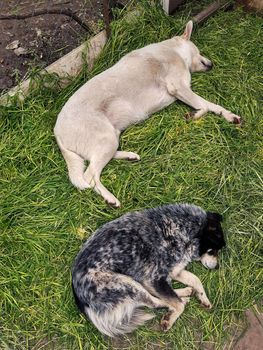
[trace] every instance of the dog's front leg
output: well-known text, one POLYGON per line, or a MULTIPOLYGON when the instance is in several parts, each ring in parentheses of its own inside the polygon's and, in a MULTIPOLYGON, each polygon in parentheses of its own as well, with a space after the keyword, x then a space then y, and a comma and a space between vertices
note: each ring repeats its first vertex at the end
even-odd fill
POLYGON ((212 112, 218 115, 222 115, 226 120, 235 124, 241 124, 241 118, 219 105, 217 105, 206 100, 201 97, 193 92, 190 87, 184 85, 180 85, 179 84, 177 88, 172 82, 167 82, 167 89, 169 93, 188 105, 193 107, 196 111, 190 114, 193 119, 198 119, 206 113, 208 112, 212 112))
POLYGON ((177 273, 177 271, 171 273, 171 278, 191 287, 192 287, 197 296, 201 303, 205 308, 210 309, 212 308, 212 304, 210 302, 208 298, 201 282, 199 278, 189 271, 183 270, 181 272, 177 273))

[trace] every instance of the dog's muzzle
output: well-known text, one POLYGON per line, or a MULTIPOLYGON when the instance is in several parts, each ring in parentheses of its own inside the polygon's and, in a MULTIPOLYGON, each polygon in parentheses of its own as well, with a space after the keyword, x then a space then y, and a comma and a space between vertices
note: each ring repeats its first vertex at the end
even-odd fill
POLYGON ((219 267, 218 259, 217 256, 211 255, 207 253, 206 253, 202 255, 200 260, 201 260, 202 265, 208 269, 218 269, 219 267))
POLYGON ((203 63, 206 68, 207 71, 211 70, 213 68, 213 64, 210 60, 209 62, 203 63))

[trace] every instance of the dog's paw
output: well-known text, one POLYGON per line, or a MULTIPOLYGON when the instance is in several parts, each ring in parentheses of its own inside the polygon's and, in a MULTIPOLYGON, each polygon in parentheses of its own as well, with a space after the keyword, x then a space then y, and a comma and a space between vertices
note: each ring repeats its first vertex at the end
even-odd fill
POLYGON ((232 123, 237 125, 241 125, 242 120, 240 116, 236 115, 233 113, 229 111, 227 111, 227 112, 223 114, 223 115, 227 121, 232 122, 232 123))
POLYGON ((119 208, 121 205, 119 201, 111 202, 106 200, 105 202, 110 206, 114 208, 119 208))
POLYGON ((241 125, 242 121, 241 117, 236 115, 232 113, 231 112, 231 116, 232 120, 231 120, 233 124, 240 125, 241 125))
POLYGON ((192 287, 184 287, 186 288, 174 289, 174 292, 180 297, 189 297, 193 295, 194 293, 194 291, 192 287))
POLYGON ((189 297, 194 295, 194 289, 191 287, 186 287, 185 290, 187 294, 186 296, 190 296, 189 297))
POLYGON ((161 330, 165 332, 169 330, 171 328, 171 324, 170 319, 172 312, 170 311, 168 312, 163 316, 161 320, 160 325, 161 330))
POLYGON ((169 321, 162 319, 160 323, 160 326, 161 330, 165 332, 169 330, 170 329, 170 325, 169 321))
POLYGON ((197 298, 200 300, 201 304, 202 307, 208 310, 210 310, 212 308, 212 304, 211 303, 205 294, 206 293, 201 292, 203 293, 196 293, 197 298))
POLYGON ((192 118, 193 120, 196 113, 196 111, 189 111, 191 112, 187 112, 184 117, 186 121, 190 121, 192 118))
POLYGON ((185 306, 188 302, 189 304, 190 298, 190 297, 181 297, 182 302, 185 306))
POLYGON ((112 195, 113 196, 108 196, 105 198, 105 202, 110 206, 114 208, 118 208, 122 205, 121 204, 117 198, 112 195))
POLYGON ((138 161, 140 160, 140 156, 137 154, 133 152, 127 152, 127 158, 125 158, 129 161, 138 161))
POLYGON ((212 305, 209 300, 207 301, 205 301, 201 302, 202 307, 208 310, 212 309, 213 306, 212 305))
POLYGON ((236 115, 233 119, 233 123, 239 125, 243 124, 242 123, 242 121, 241 117, 237 116, 236 115))

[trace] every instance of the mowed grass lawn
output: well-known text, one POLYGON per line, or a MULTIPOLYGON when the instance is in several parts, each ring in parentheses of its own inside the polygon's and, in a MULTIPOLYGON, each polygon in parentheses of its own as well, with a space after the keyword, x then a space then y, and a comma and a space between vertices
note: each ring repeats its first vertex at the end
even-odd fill
POLYGON ((153 42, 160 41, 182 32, 189 15, 190 4, 174 17, 165 17, 160 8, 143 4, 140 8, 140 15, 117 21, 113 25, 111 39, 91 72, 86 71, 66 89, 60 90, 54 77, 40 79, 38 89, 21 105, 1 108, 1 152, 0 317, 0 349, 59 349, 68 350, 82 349, 97 350, 117 347, 131 349, 201 349, 207 341, 211 342, 220 350, 236 327, 237 320, 245 310, 263 298, 262 275, 262 155, 262 83, 263 61, 262 18, 240 11, 220 12, 195 31, 192 38, 202 52, 215 63, 212 72, 193 74, 193 90, 200 95, 229 109, 245 119, 242 128, 228 123, 220 117, 210 114, 196 122, 185 122, 184 115, 192 109, 177 101, 142 124, 130 127, 121 137, 121 149, 137 152, 141 157, 139 164, 113 160, 103 171, 102 182, 121 200, 122 206, 118 211, 108 207, 99 196, 90 190, 80 192, 69 183, 65 163, 53 136, 53 129, 58 112, 71 94, 89 78, 109 67, 127 52, 153 42), (156 312, 157 317, 127 338, 112 341, 102 336, 76 309, 71 292, 71 265, 85 239, 100 225, 129 211, 176 202, 189 202, 223 214, 227 245, 221 256, 220 270, 210 272, 196 262, 188 268, 201 278, 214 307, 211 312, 204 311, 193 296, 182 316, 168 333, 161 333, 157 326, 163 311, 156 312), (54 82, 51 88, 43 88, 43 79, 54 82))

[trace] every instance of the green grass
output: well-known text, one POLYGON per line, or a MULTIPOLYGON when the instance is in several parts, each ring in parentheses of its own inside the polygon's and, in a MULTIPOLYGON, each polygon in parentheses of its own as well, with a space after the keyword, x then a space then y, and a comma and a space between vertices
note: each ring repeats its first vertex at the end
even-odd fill
POLYGON ((262 276, 262 168, 262 95, 263 89, 262 18, 238 11, 218 13, 195 31, 192 38, 204 54, 216 63, 213 71, 193 76, 193 89, 202 96, 220 104, 243 117, 245 121, 243 128, 239 128, 211 114, 196 122, 186 123, 183 117, 190 108, 178 102, 158 113, 142 124, 130 127, 121 137, 121 149, 137 152, 142 158, 137 164, 113 160, 103 171, 102 182, 121 200, 122 208, 115 210, 106 206, 100 197, 91 191, 78 192, 69 182, 65 163, 54 139, 53 128, 58 113, 69 96, 87 79, 110 66, 126 53, 149 43, 166 39, 181 32, 189 15, 190 5, 185 6, 176 17, 166 17, 158 7, 143 5, 139 16, 117 21, 113 25, 111 38, 92 72, 85 72, 68 87, 61 91, 55 78, 52 88, 43 88, 43 78, 39 82, 39 88, 21 105, 1 109, 1 160, 0 311, 0 349, 58 349, 69 350, 84 349, 95 350, 116 348, 129 349, 176 349, 180 350, 201 348, 205 342, 213 342, 219 350, 245 310, 263 297, 262 276), (71 292, 70 273, 73 260, 86 237, 102 224, 126 212, 172 202, 192 202, 205 208, 223 213, 227 247, 222 254, 221 267, 218 271, 208 271, 196 263, 189 268, 200 277, 215 308, 209 314, 201 308, 195 298, 191 300, 184 313, 170 332, 164 334, 158 331, 156 326, 162 312, 158 312, 155 319, 126 339, 112 342, 105 338, 76 311, 71 292))

